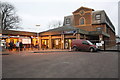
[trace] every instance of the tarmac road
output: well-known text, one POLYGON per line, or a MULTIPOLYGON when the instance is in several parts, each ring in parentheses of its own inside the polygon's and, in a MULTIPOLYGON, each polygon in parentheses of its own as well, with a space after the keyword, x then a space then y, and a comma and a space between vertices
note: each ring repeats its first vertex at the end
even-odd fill
POLYGON ((2 73, 3 78, 117 78, 118 76, 118 53, 116 52, 96 52, 92 53, 88 52, 67 52, 63 51, 65 52, 51 52, 47 53, 47 52, 41 53, 19 52, 14 53, 16 54, 4 55, 3 56, 3 62, 2 60, 3 67, 2 65, 3 75, 2 73))

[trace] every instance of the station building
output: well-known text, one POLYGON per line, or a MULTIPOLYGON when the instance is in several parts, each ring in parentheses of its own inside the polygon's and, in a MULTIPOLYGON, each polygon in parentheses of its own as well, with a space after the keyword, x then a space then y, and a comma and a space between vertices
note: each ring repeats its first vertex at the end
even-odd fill
POLYGON ((115 32, 115 28, 109 18, 104 10, 98 10, 96 11, 93 9, 85 7, 81 7, 79 8, 72 13, 74 15, 66 16, 64 18, 64 22, 62 27, 54 28, 55 29, 50 29, 50 30, 39 33, 39 43, 41 48, 43 43, 44 44, 50 49, 69 49, 71 46, 71 41, 74 39, 86 39, 92 41, 94 43, 99 43, 103 44, 101 45, 102 47, 104 43, 105 45, 106 43, 107 47, 109 47, 114 46, 116 42, 115 39, 116 39, 115 32))
POLYGON ((10 41, 13 41, 14 45, 17 41, 22 41, 22 42, 26 48, 30 48, 33 44, 33 46, 38 45, 38 40, 39 42, 38 38, 37 33, 33 32, 19 31, 11 30, 0 30, 0 45, 4 47, 8 44, 6 43, 10 43, 10 41))
POLYGON ((103 47, 104 45, 108 47, 114 46, 116 43, 115 28, 104 10, 98 10, 96 11, 93 9, 85 7, 81 7, 79 8, 73 12, 72 11, 72 15, 64 17, 64 21, 63 26, 56 28, 52 29, 42 32, 38 33, 40 34, 33 32, 20 31, 8 30, 2 30, 2 33, 0 30, 0 36, 2 36, 1 40, 5 40, 6 43, 9 43, 12 39, 16 44, 17 40, 22 40, 22 41, 25 46, 38 45, 39 45, 40 48, 42 48, 43 44, 47 46, 47 48, 52 49, 67 49, 71 48, 71 43, 73 39, 84 39, 89 40, 95 44, 99 44, 99 46, 103 47))

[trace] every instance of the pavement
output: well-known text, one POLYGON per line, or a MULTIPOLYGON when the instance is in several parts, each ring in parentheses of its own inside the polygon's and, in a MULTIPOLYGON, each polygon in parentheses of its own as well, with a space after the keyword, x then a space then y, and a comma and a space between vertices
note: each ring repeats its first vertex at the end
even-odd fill
POLYGON ((103 51, 91 53, 92 52, 77 52, 66 50, 36 50, 32 51, 25 51, 17 52, 15 51, 11 52, 7 51, 3 54, 7 53, 10 55, 2 55, 2 77, 5 78, 118 78, 118 52, 103 52, 103 51))
POLYGON ((120 45, 116 45, 108 48, 105 49, 108 50, 119 50, 120 52, 120 45))

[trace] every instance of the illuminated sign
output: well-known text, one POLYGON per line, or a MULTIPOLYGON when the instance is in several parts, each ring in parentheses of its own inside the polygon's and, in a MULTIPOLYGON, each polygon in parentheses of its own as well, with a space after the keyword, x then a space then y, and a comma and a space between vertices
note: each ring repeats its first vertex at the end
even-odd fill
POLYGON ((76 33, 78 31, 63 31, 63 33, 68 33, 66 34, 72 33, 76 33))
POLYGON ((23 38, 22 41, 23 44, 31 44, 31 39, 29 38, 23 38))

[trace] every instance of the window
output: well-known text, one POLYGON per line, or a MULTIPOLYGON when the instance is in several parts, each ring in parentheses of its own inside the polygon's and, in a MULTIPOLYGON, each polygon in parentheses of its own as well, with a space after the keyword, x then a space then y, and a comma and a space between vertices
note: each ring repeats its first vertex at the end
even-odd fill
POLYGON ((102 31, 103 30, 102 27, 97 27, 96 30, 98 31, 102 31))
POLYGON ((80 13, 80 15, 84 15, 85 11, 84 13, 84 10, 81 10, 80 13))
POLYGON ((93 45, 93 43, 88 40, 87 39, 88 44, 93 45))
POLYGON ((88 45, 89 43, 86 41, 82 41, 82 44, 88 45))
POLYGON ((106 27, 106 33, 110 32, 109 31, 108 29, 110 28, 106 27))
POLYGON ((80 25, 81 25, 85 24, 85 20, 86 19, 82 18, 80 20, 80 25))
POLYGON ((100 14, 96 14, 95 18, 96 20, 100 20, 101 19, 101 15, 100 14))
POLYGON ((66 24, 70 24, 70 18, 67 18, 66 20, 66 24))

